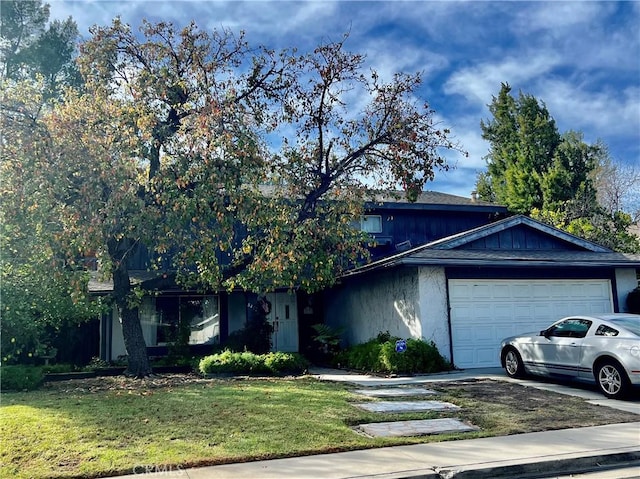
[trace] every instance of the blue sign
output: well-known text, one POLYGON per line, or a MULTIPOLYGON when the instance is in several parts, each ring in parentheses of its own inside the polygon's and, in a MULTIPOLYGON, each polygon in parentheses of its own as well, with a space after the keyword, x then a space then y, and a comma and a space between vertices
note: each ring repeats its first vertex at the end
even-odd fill
POLYGON ((405 352, 407 348, 407 345, 405 340, 399 339, 401 340, 397 340, 395 346, 395 351, 399 353, 405 352))

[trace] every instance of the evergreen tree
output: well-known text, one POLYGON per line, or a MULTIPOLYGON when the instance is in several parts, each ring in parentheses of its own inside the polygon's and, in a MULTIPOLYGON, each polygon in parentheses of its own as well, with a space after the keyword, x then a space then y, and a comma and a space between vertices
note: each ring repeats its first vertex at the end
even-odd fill
MULTIPOLYGON (((581 132, 570 131, 560 134, 552 117, 544 104, 531 95, 520 93, 518 98, 513 98, 509 84, 502 84, 500 91, 489 106, 493 119, 481 121, 482 137, 489 142, 489 152, 487 156, 487 170, 477 176, 476 188, 481 199, 505 204, 511 212, 530 215, 585 238, 602 244, 615 250, 630 252, 640 251, 640 240, 627 232, 632 217, 623 211, 611 207, 611 203, 620 206, 620 201, 608 201, 607 205, 602 204, 602 198, 621 197, 609 186, 604 192, 603 170, 611 171, 611 161, 606 146, 599 142, 592 145, 586 143, 581 132)), ((630 184, 638 184, 633 175, 626 175, 631 177, 630 184)))
POLYGON ((35 79, 39 74, 44 78, 44 87, 43 101, 59 96, 64 86, 81 86, 81 77, 75 62, 78 27, 71 17, 63 21, 56 20, 49 23, 50 8, 40 0, 3 0, 0 12, 0 61, 2 78, 15 81, 30 78, 35 79))
POLYGON ((521 93, 517 99, 511 95, 511 87, 507 84, 502 84, 498 97, 494 97, 489 109, 493 116, 492 120, 481 122, 482 137, 490 143, 489 153, 486 158, 488 165, 488 171, 477 188, 482 199, 495 201, 505 205, 513 212, 524 213, 543 206, 543 196, 541 186, 541 177, 552 163, 553 155, 561 140, 554 121, 544 104, 540 104, 535 97, 521 93))

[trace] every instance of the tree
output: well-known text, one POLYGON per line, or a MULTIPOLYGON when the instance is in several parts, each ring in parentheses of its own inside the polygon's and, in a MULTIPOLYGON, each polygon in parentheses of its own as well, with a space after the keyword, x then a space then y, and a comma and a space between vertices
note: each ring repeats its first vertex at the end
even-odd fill
MULTIPOLYGON (((491 120, 481 122, 483 137, 491 146, 486 158, 488 169, 478 175, 476 189, 482 199, 505 204, 512 212, 530 215, 573 233, 616 250, 628 252, 638 251, 639 241, 627 232, 632 218, 621 209, 621 203, 615 201, 616 191, 612 188, 605 188, 605 171, 614 172, 606 146, 601 141, 591 145, 586 143, 581 132, 569 131, 563 134, 558 132, 553 119, 544 105, 533 96, 521 93, 517 99, 512 96, 510 86, 503 83, 498 97, 494 97, 489 109, 493 116, 491 120)), ((634 182, 632 174, 629 179, 632 186, 634 182)), ((622 188, 629 183, 619 182, 622 188)))
POLYGON ((10 88, 2 88, 0 127, 3 133, 2 158, 0 165, 0 279, 2 287, 1 321, 2 363, 32 362, 47 353, 52 339, 48 334, 63 326, 95 318, 101 310, 100 300, 86 297, 88 275, 81 266, 65 260, 56 247, 55 237, 59 233, 57 221, 46 213, 54 206, 39 181, 32 174, 33 170, 43 166, 39 160, 48 140, 46 131, 40 123, 44 88, 42 83, 27 82, 12 83, 10 88))
POLYGON ((541 175, 545 173, 552 163, 553 155, 561 140, 554 121, 544 104, 539 103, 535 97, 521 92, 516 100, 511 94, 511 87, 507 84, 502 84, 498 97, 494 97, 489 109, 493 116, 493 120, 481 121, 482 137, 490 143, 490 150, 486 158, 488 169, 476 188, 482 199, 490 199, 507 206, 511 211, 519 213, 528 213, 534 208, 542 208, 544 201, 541 186, 541 175))
POLYGON ((575 219, 589 216, 596 211, 598 205, 596 197, 596 190, 593 180, 593 173, 598 163, 606 152, 600 145, 589 145, 584 142, 582 133, 569 131, 561 136, 561 141, 553 153, 550 164, 542 172, 540 176, 540 184, 542 191, 542 209, 556 211, 562 210, 566 212, 568 221, 575 219))
POLYGON ((41 0, 7 0, 2 3, 0 14, 0 34, 3 42, 0 48, 2 71, 1 76, 6 79, 17 80, 35 77, 40 74, 44 79, 45 84, 44 101, 56 97, 65 86, 80 86, 81 79, 74 61, 76 50, 75 43, 78 37, 77 25, 70 17, 64 21, 56 20, 49 24, 50 9, 48 4, 43 4, 41 0))
POLYGON ((206 34, 193 23, 180 31, 165 23, 143 25, 140 39, 117 18, 110 27, 94 27, 91 39, 82 46, 79 62, 87 91, 71 92, 43 121, 49 140, 32 171, 50 200, 49 215, 61 219, 56 242, 70 258, 95 250, 114 284, 113 299, 120 312, 130 375, 145 376, 150 370, 127 260, 132 251, 142 244, 156 255, 155 268, 176 271, 178 280, 184 287, 210 289, 242 287, 253 292, 265 292, 279 286, 302 287, 311 291, 332 283, 340 272, 365 255, 361 233, 349 226, 362 213, 364 193, 373 177, 379 186, 401 183, 413 198, 439 167, 447 168, 439 148, 455 148, 447 130, 438 130, 429 107, 411 102, 420 81, 420 75, 397 75, 390 84, 382 83, 375 73, 365 77, 363 57, 343 51, 343 42, 322 45, 309 55, 249 48, 242 37, 225 30, 206 34), (289 126, 296 128, 293 138, 285 138, 279 155, 269 149, 263 138, 289 126), (352 114, 347 101, 354 88, 371 101, 359 115, 352 114))
POLYGON ((615 163, 607 154, 600 161, 595 170, 595 181, 598 199, 598 203, 610 214, 620 211, 628 210, 635 224, 640 222, 640 167, 615 163))

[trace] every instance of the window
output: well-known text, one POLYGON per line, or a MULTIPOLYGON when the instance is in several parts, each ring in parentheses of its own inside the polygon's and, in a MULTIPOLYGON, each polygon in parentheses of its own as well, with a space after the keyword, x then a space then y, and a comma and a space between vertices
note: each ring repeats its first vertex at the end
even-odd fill
POLYGON ((382 217, 379 215, 364 215, 361 219, 360 229, 364 232, 369 233, 382 233, 382 217))
POLYGON ((605 325, 600 325, 597 330, 596 329, 595 335, 600 336, 617 336, 620 332, 615 329, 605 325))
POLYGON ((210 344, 219 342, 219 304, 217 296, 181 296, 179 297, 160 297, 156 299, 157 337, 157 344, 165 344, 174 342, 179 339, 179 334, 188 335, 188 344, 210 344))
POLYGON ((585 337, 592 323, 591 321, 582 319, 568 319, 557 324, 551 328, 549 332, 550 336, 560 337, 581 338, 585 337))

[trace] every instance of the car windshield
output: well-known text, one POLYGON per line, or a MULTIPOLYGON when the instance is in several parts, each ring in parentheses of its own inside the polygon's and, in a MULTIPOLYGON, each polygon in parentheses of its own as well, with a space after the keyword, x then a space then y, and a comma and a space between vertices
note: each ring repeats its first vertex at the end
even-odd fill
POLYGON ((621 317, 610 320, 611 323, 618 325, 624 328, 634 334, 640 337, 640 321, 637 317, 629 316, 621 317))

